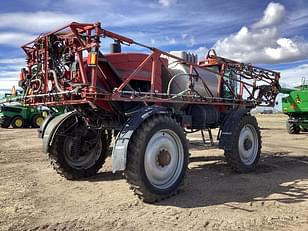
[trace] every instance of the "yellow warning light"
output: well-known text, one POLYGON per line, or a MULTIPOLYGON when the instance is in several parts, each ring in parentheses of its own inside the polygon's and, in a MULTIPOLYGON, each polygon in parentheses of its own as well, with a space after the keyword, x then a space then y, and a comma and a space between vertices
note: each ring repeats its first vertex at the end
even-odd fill
POLYGON ((87 59, 87 64, 90 65, 96 65, 97 59, 97 53, 95 52, 90 52, 87 59))

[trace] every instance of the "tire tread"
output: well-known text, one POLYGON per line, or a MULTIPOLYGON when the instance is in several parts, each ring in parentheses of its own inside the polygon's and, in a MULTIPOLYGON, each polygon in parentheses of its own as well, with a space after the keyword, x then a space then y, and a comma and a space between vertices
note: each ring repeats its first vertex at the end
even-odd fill
POLYGON ((183 185, 185 175, 188 164, 188 156, 187 141, 183 132, 183 136, 185 141, 183 145, 184 151, 184 168, 185 168, 183 176, 176 188, 165 194, 161 194, 155 193, 149 189, 144 179, 146 176, 139 170, 142 163, 144 153, 142 153, 142 149, 145 149, 146 145, 143 138, 150 133, 153 128, 158 125, 162 123, 167 123, 173 127, 178 127, 181 129, 174 119, 169 116, 163 115, 154 115, 143 122, 143 123, 134 133, 131 139, 128 149, 127 166, 124 172, 127 181, 135 195, 137 195, 142 201, 150 203, 154 203, 165 199, 177 194, 180 189, 183 185))
POLYGON ((255 171, 256 168, 260 157, 260 154, 262 146, 261 135, 259 126, 255 117, 250 115, 245 115, 238 123, 235 127, 235 130, 231 133, 233 133, 232 140, 232 146, 231 150, 225 150, 224 154, 226 158, 227 163, 230 165, 233 170, 239 173, 246 173, 250 172, 255 171), (238 151, 238 139, 240 132, 242 128, 245 124, 251 124, 255 127, 259 142, 258 152, 255 160, 253 164, 249 166, 244 165, 241 160, 238 151))

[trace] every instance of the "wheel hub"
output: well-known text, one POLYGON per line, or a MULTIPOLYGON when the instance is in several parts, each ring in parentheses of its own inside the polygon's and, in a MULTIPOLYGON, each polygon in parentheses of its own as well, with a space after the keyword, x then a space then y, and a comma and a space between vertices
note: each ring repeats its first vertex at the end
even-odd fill
POLYGON ((246 124, 241 130, 239 136, 238 144, 239 150, 239 155, 243 164, 247 165, 251 165, 255 160, 257 156, 258 152, 258 138, 256 130, 252 125, 248 124, 246 124))
POLYGON ((250 139, 246 138, 244 141, 244 149, 247 150, 251 149, 252 145, 252 141, 250 139))
POLYGON ((65 151, 64 152, 64 156, 67 162, 72 168, 79 169, 85 169, 89 168, 95 164, 99 157, 102 151, 102 143, 101 139, 97 139, 93 137, 85 136, 87 137, 71 137, 67 136, 64 142, 65 151))
POLYGON ((180 139, 178 135, 173 131, 169 129, 162 129, 153 134, 147 145, 144 156, 144 166, 146 175, 149 182, 157 188, 161 189, 165 189, 169 187, 175 183, 181 173, 184 159, 184 152, 182 144, 180 139))
POLYGON ((40 117, 36 119, 36 124, 39 126, 41 126, 44 120, 44 119, 40 117))
POLYGON ((169 164, 171 160, 171 156, 169 152, 167 150, 163 149, 161 150, 160 150, 157 156, 157 158, 158 164, 162 167, 169 165, 169 164))
POLYGON ((15 123, 17 127, 21 127, 22 125, 22 121, 19 119, 17 119, 15 123))

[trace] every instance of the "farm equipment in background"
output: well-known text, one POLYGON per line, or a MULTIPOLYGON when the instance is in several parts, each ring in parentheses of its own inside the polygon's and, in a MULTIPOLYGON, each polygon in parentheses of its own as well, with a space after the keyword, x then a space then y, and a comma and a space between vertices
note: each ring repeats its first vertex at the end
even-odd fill
POLYGON ((26 106, 21 103, 23 98, 24 92, 23 90, 16 89, 13 85, 11 93, 6 93, 4 98, 0 100, 0 127, 4 128, 8 128, 11 126, 14 128, 26 128, 30 127, 34 128, 38 128, 42 125, 45 118, 50 115, 56 116, 61 114, 65 112, 65 107, 55 107, 33 106, 26 106))
POLYGON ((45 112, 38 107, 32 107, 21 105, 20 101, 22 100, 23 96, 23 91, 21 90, 15 89, 15 86, 13 86, 11 92, 12 93, 6 93, 4 98, 0 102, 0 126, 3 128, 7 128, 11 126, 14 128, 22 128, 32 126, 30 127, 38 128, 43 123, 44 119, 43 114, 45 112))
POLYGON ((20 105, 4 104, 0 106, 0 124, 2 128, 7 128, 11 126, 14 128, 23 128, 31 126, 33 128, 39 128, 42 123, 43 123, 44 119, 44 114, 48 112, 46 111, 36 107, 32 107, 20 105))
POLYGON ((282 98, 282 109, 283 113, 289 116, 287 123, 287 127, 289 135, 290 134, 298 134, 302 131, 303 132, 307 132, 308 130, 308 85, 305 80, 306 79, 303 79, 302 84, 298 87, 295 89, 281 88, 280 92, 286 94, 288 94, 288 96, 282 98))
POLYGON ((68 105, 75 107, 74 111, 46 120, 40 130, 40 135, 43 140, 43 149, 48 154, 57 172, 68 179, 76 179, 95 175, 105 162, 111 133, 117 134, 112 151, 112 172, 123 170, 131 189, 144 201, 149 202, 158 201, 175 194, 183 182, 189 160, 188 145, 185 132, 207 131, 211 134, 211 129, 219 128, 217 139, 219 148, 224 149, 227 162, 238 172, 247 172, 255 169, 260 156, 261 144, 260 131, 255 117, 250 115, 250 110, 258 106, 273 106, 279 87, 279 73, 217 56, 212 49, 204 60, 198 61, 195 55, 184 52, 167 52, 145 45, 123 36, 101 28, 100 23, 86 24, 74 22, 55 31, 41 35, 34 40, 22 46, 27 56, 27 68, 21 72, 24 87, 28 89, 24 101, 29 105, 63 106, 68 105), (111 45, 111 53, 106 54, 99 50, 104 38, 109 38, 115 41, 111 45), (136 46, 140 52, 122 52, 122 45, 136 46))

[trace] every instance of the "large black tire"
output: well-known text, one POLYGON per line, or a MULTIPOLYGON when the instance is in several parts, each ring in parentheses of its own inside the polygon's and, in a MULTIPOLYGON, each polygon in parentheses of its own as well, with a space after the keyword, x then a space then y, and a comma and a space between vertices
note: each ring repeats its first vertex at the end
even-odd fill
POLYGON ((255 117, 248 115, 242 117, 236 126, 233 127, 235 128, 232 132, 232 140, 231 142, 232 146, 231 150, 225 150, 226 161, 230 164, 231 168, 237 172, 241 173, 245 173, 250 172, 255 170, 258 163, 260 157, 261 147, 261 136, 257 121, 255 117))
POLYGON ((13 128, 23 128, 25 126, 25 122, 24 120, 21 116, 17 116, 13 118, 11 122, 13 128))
MULTIPOLYGON (((107 155, 107 142, 108 140, 107 133, 103 131, 99 132, 96 130, 88 130, 87 136, 83 136, 78 139, 71 136, 56 135, 52 144, 49 151, 49 157, 53 166, 57 173, 69 180, 75 180, 84 178, 96 175, 98 171, 102 166, 105 162, 107 155), (79 154, 75 154, 76 151, 79 154)), ((66 127, 70 126, 68 124, 66 127)))
POLYGON ((184 133, 182 129, 175 120, 165 115, 158 115, 149 118, 135 131, 128 146, 127 163, 125 174, 127 180, 135 194, 143 201, 151 203, 156 202, 169 197, 175 195, 183 184, 184 179, 188 165, 188 161, 189 157, 187 141, 184 133))
POLYGON ((10 126, 11 122, 9 117, 6 117, 2 118, 1 124, 1 128, 8 128, 10 126))
POLYGON ((39 128, 43 122, 44 121, 44 117, 42 115, 38 114, 34 116, 33 117, 31 121, 31 124, 32 128, 39 128))
POLYGON ((287 129, 289 134, 299 134, 300 132, 300 128, 297 124, 293 123, 287 122, 287 129))

